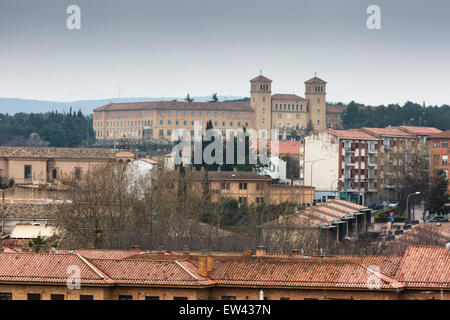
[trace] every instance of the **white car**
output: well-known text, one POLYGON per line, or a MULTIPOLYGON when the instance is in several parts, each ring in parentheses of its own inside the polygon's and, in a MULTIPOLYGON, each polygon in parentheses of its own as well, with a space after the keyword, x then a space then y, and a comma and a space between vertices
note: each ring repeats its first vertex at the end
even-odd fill
POLYGON ((392 202, 394 203, 389 203, 388 206, 388 208, 397 208, 398 207, 398 203, 392 202))

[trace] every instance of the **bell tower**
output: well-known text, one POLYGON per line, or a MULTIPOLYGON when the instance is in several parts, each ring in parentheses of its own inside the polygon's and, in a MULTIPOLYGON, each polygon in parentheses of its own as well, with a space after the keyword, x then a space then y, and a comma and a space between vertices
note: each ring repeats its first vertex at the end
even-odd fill
POLYGON ((271 84, 272 80, 260 74, 260 75, 250 80, 250 105, 253 109, 255 113, 255 129, 271 129, 272 116, 271 111, 271 84))
POLYGON ((307 103, 309 118, 311 120, 315 130, 326 130, 326 84, 328 83, 316 76, 315 77, 305 82, 305 98, 307 101, 307 103))

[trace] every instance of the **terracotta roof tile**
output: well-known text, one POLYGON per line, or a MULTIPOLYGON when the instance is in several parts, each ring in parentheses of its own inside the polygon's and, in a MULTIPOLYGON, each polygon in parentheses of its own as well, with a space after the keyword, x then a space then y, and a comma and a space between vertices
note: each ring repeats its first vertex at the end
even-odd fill
POLYGON ((376 128, 363 127, 362 130, 368 133, 376 136, 385 137, 414 137, 414 136, 404 131, 403 131, 396 127, 376 128))
POLYGON ((80 267, 81 283, 105 283, 105 279, 100 275, 85 261, 80 257, 74 254, 18 253, 5 253, 0 253, 0 281, 29 282, 40 282, 61 283, 65 284, 69 275, 67 270, 71 266, 80 267))
POLYGON ((436 128, 432 127, 409 126, 399 126, 398 128, 408 133, 420 136, 427 136, 437 134, 442 132, 442 131, 436 128))
POLYGON ((450 140, 450 130, 448 130, 437 134, 435 134, 429 137, 430 138, 449 138, 450 140))
POLYGON ((267 82, 272 82, 272 80, 262 75, 260 75, 250 80, 250 82, 260 82, 258 81, 267 82))
POLYGON ((401 261, 396 275, 396 279, 404 283, 408 287, 433 288, 450 288, 450 251, 444 247, 420 246, 409 246, 406 251, 401 261))
POLYGON ((314 77, 310 79, 306 81, 305 80, 305 84, 312 83, 320 83, 324 84, 328 83, 323 80, 317 77, 314 77))
POLYGON ((341 130, 337 130, 329 129, 328 132, 329 133, 333 135, 342 139, 351 139, 370 140, 378 140, 377 138, 372 135, 358 129, 341 130))

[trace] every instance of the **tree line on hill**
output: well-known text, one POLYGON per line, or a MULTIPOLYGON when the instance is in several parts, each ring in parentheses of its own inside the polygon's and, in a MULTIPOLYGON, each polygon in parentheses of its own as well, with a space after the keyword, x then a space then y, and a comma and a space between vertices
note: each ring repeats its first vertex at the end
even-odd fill
POLYGON ((391 104, 387 106, 382 105, 374 107, 365 106, 353 101, 348 104, 343 117, 343 124, 346 129, 366 127, 381 127, 405 125, 435 127, 441 130, 450 130, 450 106, 446 104, 441 106, 428 106, 422 105, 408 101, 402 106, 395 104, 391 104))
POLYGON ((89 135, 89 146, 94 140, 94 132, 92 128, 92 117, 83 115, 81 111, 76 112, 70 109, 69 113, 60 113, 55 111, 44 113, 17 113, 13 115, 5 114, 0 114, 0 145, 5 146, 40 146, 63 147, 86 147, 89 135))

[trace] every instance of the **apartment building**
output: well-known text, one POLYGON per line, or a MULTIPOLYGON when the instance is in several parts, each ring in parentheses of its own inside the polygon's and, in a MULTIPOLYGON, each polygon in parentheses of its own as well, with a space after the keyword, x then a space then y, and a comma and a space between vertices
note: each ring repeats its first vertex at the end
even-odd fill
POLYGON ((137 248, 130 250, 67 250, 59 249, 54 253, 33 253, 7 248, 0 249, 0 299, 5 300, 259 300, 261 293, 266 300, 332 300, 336 299, 361 300, 384 300, 427 299, 450 300, 450 252, 446 247, 410 246, 402 257, 386 256, 317 256, 301 254, 296 249, 287 254, 269 254, 264 247, 258 247, 257 251, 231 252, 148 251, 137 248), (73 277, 73 270, 80 270, 79 278, 73 277), (440 266, 438 273, 435 269, 436 265, 440 266))
POLYGON ((353 129, 349 130, 328 130, 324 132, 314 132, 304 138, 304 165, 304 182, 313 185, 316 189, 316 201, 324 201, 337 198, 363 204, 369 204, 377 198, 378 184, 380 174, 378 170, 379 166, 380 142, 378 138, 361 130, 353 129))
MULTIPOLYGON (((450 130, 449 130, 433 135, 429 137, 430 142, 431 156, 431 174, 437 170, 442 169, 446 174, 448 179, 449 176, 448 174, 450 168, 449 161, 450 149, 449 145, 450 141, 450 130)), ((450 184, 449 186, 449 194, 450 192, 450 184)))

